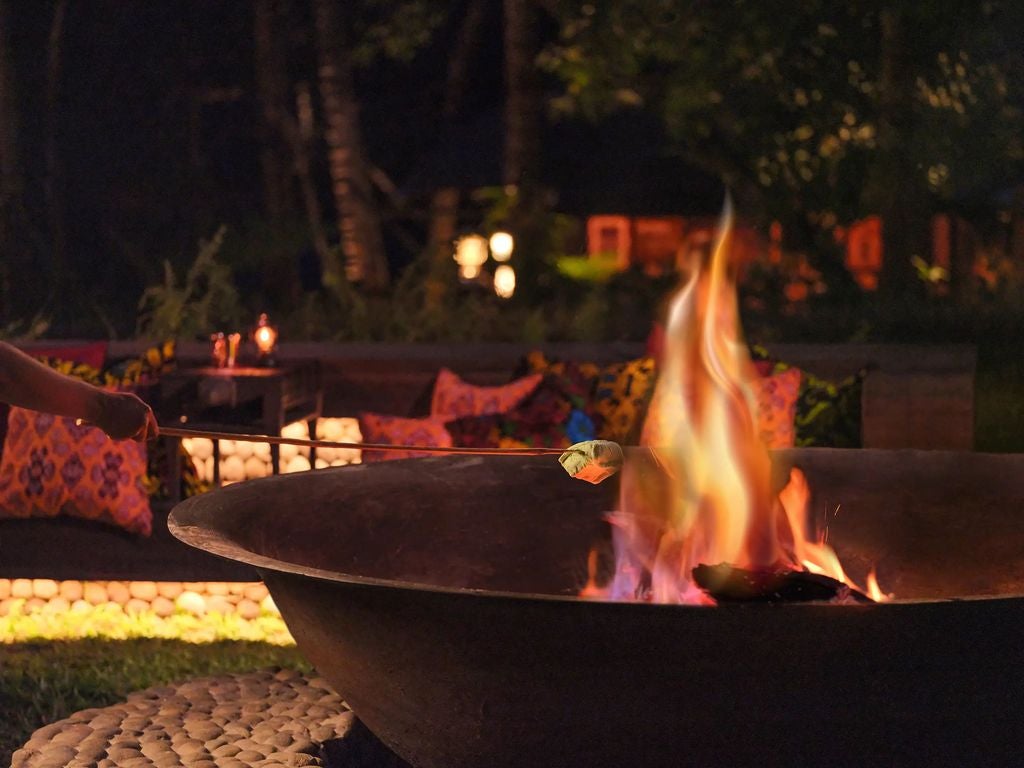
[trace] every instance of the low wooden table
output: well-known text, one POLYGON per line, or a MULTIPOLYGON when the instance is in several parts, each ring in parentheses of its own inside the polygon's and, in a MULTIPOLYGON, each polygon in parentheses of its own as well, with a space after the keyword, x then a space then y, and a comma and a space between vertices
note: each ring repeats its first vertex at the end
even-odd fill
MULTIPOLYGON (((174 424, 198 431, 278 435, 285 425, 299 421, 307 422, 312 439, 316 434, 316 420, 322 415, 323 391, 320 367, 315 361, 278 367, 233 367, 227 368, 205 367, 185 368, 165 374, 160 381, 157 410, 163 423, 174 424)), ((220 483, 219 460, 219 441, 214 440, 213 482, 216 486, 220 483)), ((280 451, 278 445, 271 445, 271 464, 274 475, 280 472, 280 451)), ((174 441, 171 456, 179 456, 178 438, 167 438, 174 441)), ((179 477, 180 466, 173 466, 174 478, 179 477)), ((310 464, 315 463, 315 449, 311 449, 310 464)), ((171 482, 173 495, 179 483, 171 482)))

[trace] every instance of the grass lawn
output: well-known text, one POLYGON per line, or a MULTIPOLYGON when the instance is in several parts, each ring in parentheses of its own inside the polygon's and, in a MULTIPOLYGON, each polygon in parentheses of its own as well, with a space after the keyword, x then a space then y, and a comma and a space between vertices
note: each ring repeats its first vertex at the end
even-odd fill
POLYGON ((223 641, 208 643, 191 643, 178 640, 143 638, 116 640, 92 638, 69 641, 55 641, 0 644, 0 766, 9 766, 12 753, 26 742, 34 730, 85 708, 109 705, 123 700, 128 693, 156 685, 216 674, 252 671, 269 667, 291 668, 309 672, 311 668, 295 647, 248 641, 223 641))

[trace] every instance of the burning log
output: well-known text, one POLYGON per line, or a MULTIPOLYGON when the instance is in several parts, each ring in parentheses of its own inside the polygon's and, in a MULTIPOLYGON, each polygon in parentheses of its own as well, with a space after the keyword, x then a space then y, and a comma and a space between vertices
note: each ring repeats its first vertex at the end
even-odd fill
POLYGON ((806 571, 790 570, 756 571, 736 567, 725 563, 715 565, 699 565, 692 569, 693 582, 718 602, 797 602, 820 601, 871 603, 876 602, 866 595, 831 577, 806 571))

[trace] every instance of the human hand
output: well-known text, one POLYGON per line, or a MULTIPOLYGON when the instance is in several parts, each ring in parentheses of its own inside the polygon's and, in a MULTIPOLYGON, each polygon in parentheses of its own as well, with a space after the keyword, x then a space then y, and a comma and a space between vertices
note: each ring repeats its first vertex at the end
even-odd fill
POLYGON ((113 439, 125 439, 129 438, 139 441, 144 441, 156 437, 159 431, 156 419, 149 405, 134 394, 115 392, 104 392, 99 416, 93 423, 113 439))

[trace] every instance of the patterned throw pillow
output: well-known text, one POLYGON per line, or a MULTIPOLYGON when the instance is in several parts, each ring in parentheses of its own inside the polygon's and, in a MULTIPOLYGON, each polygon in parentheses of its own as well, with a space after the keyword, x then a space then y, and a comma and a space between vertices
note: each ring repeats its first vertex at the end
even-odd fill
POLYGON ((99 368, 74 355, 59 357, 36 356, 43 362, 60 373, 77 378, 99 386, 125 388, 132 388, 154 384, 162 373, 172 370, 176 364, 175 355, 176 344, 173 339, 146 349, 141 356, 125 358, 112 363, 107 368, 99 368))
MULTIPOLYGON (((140 356, 126 358, 116 362, 103 371, 102 378, 107 385, 134 391, 145 399, 155 392, 160 376, 176 368, 176 340, 171 339, 149 347, 140 356)), ((152 499, 165 499, 171 496, 166 485, 171 459, 166 442, 161 440, 150 444, 146 485, 152 499)), ((181 495, 189 497, 212 489, 212 484, 201 479, 193 459, 182 443, 178 442, 181 473, 177 481, 180 485, 181 495)))
POLYGON ((142 387, 156 383, 161 375, 176 368, 176 342, 172 339, 149 347, 139 357, 131 357, 112 363, 103 372, 104 384, 117 385, 124 387, 142 387))
POLYGON ((838 383, 831 382, 804 371, 796 407, 795 426, 795 445, 802 447, 814 446, 818 447, 857 448, 862 447, 862 413, 861 400, 866 370, 862 370, 838 383))
POLYGON ((448 422, 446 426, 455 445, 470 447, 567 447, 573 443, 594 438, 595 432, 593 422, 587 413, 579 407, 582 400, 570 382, 561 376, 546 374, 530 396, 516 407, 506 413, 462 418, 448 422))
POLYGON ((138 442, 110 440, 99 428, 76 425, 74 419, 12 407, 8 419, 7 446, 0 464, 0 515, 19 518, 67 515, 112 524, 131 532, 147 536, 151 533, 152 516, 144 481, 147 463, 146 446, 138 442))
MULTIPOLYGON (((103 367, 109 342, 102 341, 84 344, 66 344, 42 347, 34 346, 23 351, 39 359, 43 362, 47 362, 51 359, 86 365, 97 371, 103 367)), ((3 447, 5 442, 6 428, 9 412, 9 406, 5 403, 0 403, 0 457, 2 457, 3 447)))
MULTIPOLYGON (((862 369, 855 374, 837 383, 819 377, 807 371, 801 371, 801 380, 795 415, 795 445, 801 447, 820 447, 857 448, 862 447, 862 413, 861 398, 867 369, 862 369)), ((759 372, 764 376, 792 369, 788 363, 773 360, 764 346, 752 345, 751 355, 759 372)))
POLYGON ((470 416, 478 416, 506 412, 515 407, 533 392, 542 379, 541 374, 533 374, 520 378, 501 386, 478 386, 467 383, 456 374, 448 369, 442 368, 438 374, 433 393, 431 408, 431 417, 450 420, 470 416))
POLYGON ((565 387, 575 395, 585 400, 591 398, 601 371, 600 367, 595 363, 554 360, 547 358, 541 350, 534 350, 528 353, 524 361, 526 370, 532 373, 557 376, 563 378, 565 387))
MULTIPOLYGON (((448 447, 453 445, 452 437, 447 430, 443 419, 431 417, 421 418, 408 418, 365 412, 359 415, 359 424, 363 442, 388 444, 399 446, 411 446, 448 447)), ((371 462, 415 457, 433 454, 420 451, 397 450, 393 451, 378 451, 368 450, 363 452, 363 462, 367 463, 371 462)))
POLYGON ((69 361, 86 365, 98 370, 104 367, 109 344, 105 340, 83 344, 58 344, 51 346, 36 346, 28 347, 25 351, 34 357, 69 361))
POLYGON ((660 360, 664 350, 665 342, 665 335, 666 331, 665 326, 661 322, 655 321, 652 325, 645 343, 645 356, 653 358, 657 361, 660 360))
MULTIPOLYGON (((161 375, 176 366, 176 342, 172 339, 147 348, 140 356, 121 359, 104 368, 93 365, 97 346, 92 344, 81 347, 57 347, 31 350, 41 361, 61 374, 77 378, 97 386, 135 392, 148 401, 151 393, 146 390, 155 387, 161 375), (57 357, 36 354, 42 352, 61 355, 57 357)), ((148 468, 144 481, 148 494, 155 499, 169 497, 166 481, 170 459, 164 440, 149 444, 147 454, 148 468)), ((179 443, 181 474, 181 492, 187 497, 207 490, 211 487, 200 479, 193 460, 186 450, 179 443)), ((7 423, 5 411, 0 414, 3 425, 7 423)), ((106 350, 107 342, 101 342, 102 349, 106 350)))
POLYGON ((600 418, 600 423, 597 427, 597 438, 614 441, 623 444, 636 444, 648 404, 653 393, 657 375, 656 363, 654 357, 644 357, 625 362, 617 363, 605 367, 600 371, 591 408, 600 418))
MULTIPOLYGON (((794 424, 801 377, 800 369, 789 369, 773 375, 757 379, 752 382, 753 393, 757 403, 758 434, 767 447, 772 450, 793 447, 795 443, 795 435, 794 424)), ((642 443, 650 445, 660 445, 664 440, 660 435, 659 425, 652 422, 645 422, 643 426, 642 443)), ((655 408, 653 401, 650 408, 655 408)), ((656 395, 652 400, 656 401, 656 395)))
POLYGON ((795 417, 802 376, 800 369, 792 368, 787 370, 758 379, 754 383, 754 390, 758 406, 758 430, 762 440, 768 448, 773 450, 793 447, 796 443, 795 434, 795 417))
MULTIPOLYGON (((579 414, 566 424, 567 432, 571 435, 579 432, 581 427, 584 434, 594 434, 603 424, 603 417, 593 409, 594 395, 601 369, 596 363, 580 362, 548 359, 541 350, 533 350, 524 359, 525 369, 535 373, 540 373, 555 380, 555 387, 562 397, 568 400, 579 414)), ((583 440, 593 438, 584 436, 583 440)))

